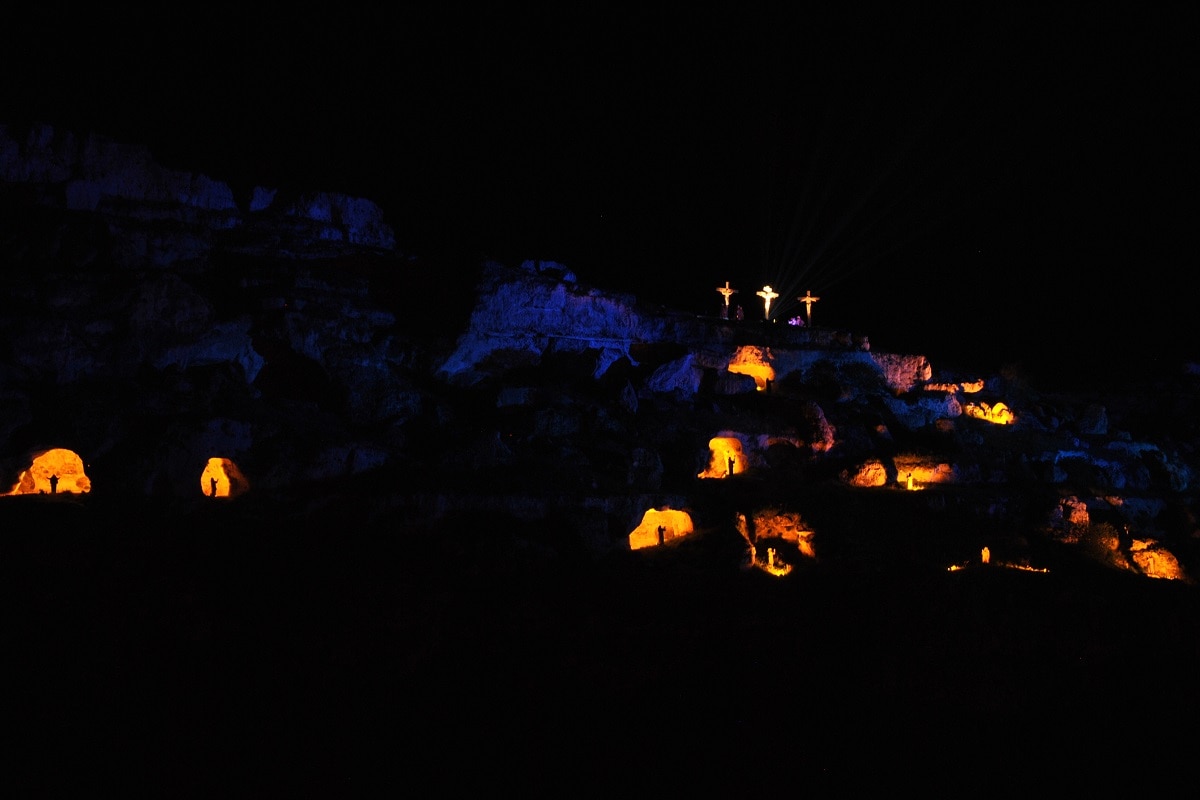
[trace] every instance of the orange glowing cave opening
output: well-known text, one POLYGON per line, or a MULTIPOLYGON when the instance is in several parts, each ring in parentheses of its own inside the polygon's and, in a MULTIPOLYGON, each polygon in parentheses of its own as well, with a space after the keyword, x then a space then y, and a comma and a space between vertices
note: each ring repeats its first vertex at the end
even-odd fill
POLYGON ((784 560, 778 548, 773 546, 759 547, 771 541, 790 543, 795 545, 800 556, 809 559, 817 559, 813 543, 814 534, 796 512, 787 512, 771 509, 754 513, 754 531, 753 536, 745 514, 737 514, 736 527, 749 548, 749 565, 778 577, 783 577, 792 573, 794 566, 784 560))
POLYGON ((757 391, 765 391, 775 378, 775 371, 769 362, 771 357, 770 351, 765 348, 750 346, 744 346, 738 348, 726 367, 729 372, 748 375, 754 379, 757 391))
POLYGON ((748 466, 748 460, 743 450, 741 439, 731 436, 718 436, 709 440, 710 460, 706 469, 698 474, 698 478, 724 478, 745 472, 748 466))
POLYGON ((1012 425, 1016 421, 1013 412, 1002 401, 991 406, 987 403, 967 404, 964 408, 964 413, 970 417, 984 420, 999 425, 1012 425))
MULTIPOLYGON (((948 463, 931 461, 919 456, 906 454, 896 456, 893 461, 896 472, 896 485, 909 491, 918 491, 937 486, 955 484, 958 480, 955 467, 948 463)), ((873 485, 886 485, 881 482, 873 485)))
POLYGON ((629 534, 628 539, 631 551, 656 546, 692 533, 694 529, 690 514, 684 511, 667 508, 660 510, 651 508, 646 511, 640 524, 629 534))
POLYGON ((12 495, 35 494, 85 494, 91 492, 91 481, 85 473, 84 463, 79 455, 71 450, 63 448, 54 448, 35 455, 29 468, 21 472, 17 482, 7 494, 12 495))
POLYGON ((234 462, 227 458, 211 457, 208 461, 200 477, 200 486, 203 494, 210 497, 237 497, 248 490, 249 484, 242 472, 234 462))

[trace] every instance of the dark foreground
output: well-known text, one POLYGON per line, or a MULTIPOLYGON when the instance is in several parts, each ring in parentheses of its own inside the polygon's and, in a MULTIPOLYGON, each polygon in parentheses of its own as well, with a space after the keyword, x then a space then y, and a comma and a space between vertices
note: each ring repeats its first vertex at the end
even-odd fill
MULTIPOLYGON (((494 543, 512 538, 434 539, 380 526, 359 527, 353 508, 332 506, 303 524, 216 505, 174 511, 100 508, 90 500, 6 497, 0 509, 8 681, 6 716, 26 747, 63 767, 79 752, 61 741, 89 742, 196 787, 225 788, 229 760, 195 767, 197 753, 223 749, 256 775, 246 788, 349 787, 381 769, 401 780, 434 775, 443 789, 540 784, 573 796, 666 776, 676 787, 736 778, 744 791, 822 778, 843 785, 885 774, 894 786, 909 777, 989 770, 1012 778, 1046 770, 1084 778, 1118 759, 1168 776, 1189 757, 1200 712, 1200 601, 1196 586, 1135 576, 1041 551, 1052 572, 1037 573, 976 564, 959 571, 892 557, 805 562, 783 579, 739 565, 740 540, 715 529, 660 549, 597 559, 551 559, 494 543)), ((846 556, 895 527, 884 522, 841 550, 846 556)))

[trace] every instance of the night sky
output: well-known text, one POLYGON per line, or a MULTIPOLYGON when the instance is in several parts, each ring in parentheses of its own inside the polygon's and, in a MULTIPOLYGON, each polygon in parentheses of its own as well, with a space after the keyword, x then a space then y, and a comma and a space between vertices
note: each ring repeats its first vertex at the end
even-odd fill
MULTIPOLYGON (((776 287, 775 325, 802 311, 793 298, 808 291, 820 297, 812 321, 868 335, 875 350, 925 353, 938 364, 1083 375, 1112 364, 1122 371, 1200 358, 1191 325, 1196 213, 1196 28, 1182 12, 1140 10, 1132 17, 1029 8, 958 14, 903 11, 791 12, 781 17, 612 9, 358 11, 331 6, 310 17, 273 18, 255 13, 159 16, 98 10, 67 21, 50 13, 4 30, 0 123, 41 121, 149 146, 159 162, 229 182, 239 194, 254 186, 337 191, 371 199, 382 207, 402 250, 467 274, 485 258, 559 260, 584 282, 699 314, 714 314, 721 299, 715 288, 730 280, 750 320, 763 316, 757 289, 776 287)), ((413 300, 437 304, 465 296, 466 282, 448 279, 445 293, 413 300)))

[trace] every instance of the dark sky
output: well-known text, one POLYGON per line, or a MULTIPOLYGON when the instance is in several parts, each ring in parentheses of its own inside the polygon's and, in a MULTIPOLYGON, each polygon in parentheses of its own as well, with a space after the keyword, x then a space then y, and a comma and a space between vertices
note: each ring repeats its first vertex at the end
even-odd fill
POLYGON ((403 249, 449 265, 540 258, 566 263, 583 281, 698 313, 714 313, 728 279, 751 319, 762 318, 756 291, 768 282, 779 291, 777 325, 800 310, 793 298, 807 290, 818 296, 813 323, 868 334, 876 349, 915 353, 989 369, 1010 363, 1070 372, 1100 369, 1112 354, 1123 371, 1161 342, 1156 361, 1200 357, 1192 329, 1197 130, 1190 117, 1197 98, 1196 27, 1184 12, 1138 10, 1133 16, 1004 7, 964 14, 902 11, 790 12, 781 16, 598 8, 538 11, 354 10, 331 5, 306 18, 249 12, 159 16, 99 10, 5 26, 0 122, 44 121, 149 145, 162 163, 227 181, 240 191, 254 185, 338 191, 372 199, 382 207, 403 249))

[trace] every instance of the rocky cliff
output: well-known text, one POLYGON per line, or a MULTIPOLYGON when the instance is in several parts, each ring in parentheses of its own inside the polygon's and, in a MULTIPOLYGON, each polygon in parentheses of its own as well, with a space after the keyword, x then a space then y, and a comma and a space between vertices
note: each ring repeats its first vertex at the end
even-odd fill
MULTIPOLYGON (((402 253, 380 208, 367 200, 317 192, 291 197, 259 187, 240 203, 220 180, 163 168, 142 148, 41 126, 21 131, 0 127, 0 247, 8 278, 0 294, 0 484, 22 494, 48 491, 48 476, 32 468, 37 455, 58 448, 79 455, 90 498, 194 500, 207 494, 209 459, 226 459, 245 498, 284 497, 291 511, 371 487, 356 508, 371 519, 430 530, 461 514, 501 515, 519 529, 554 528, 565 547, 595 554, 629 549, 650 511, 684 510, 689 530, 737 530, 753 562, 761 531, 779 528, 772 514, 804 513, 796 503, 867 504, 902 493, 916 528, 925 517, 985 531, 1022 559, 1031 537, 1086 545, 1107 563, 1142 574, 1189 576, 1197 571, 1195 377, 1181 370, 1176 384, 1101 396, 1040 393, 1017 375, 942 375, 921 355, 874 352, 865 334, 721 320, 643 304, 635 296, 583 283, 566 265, 532 260, 519 265, 487 264, 462 279, 454 305, 428 301, 443 268, 402 253)), ((949 552, 976 555, 980 536, 964 536, 949 552)), ((785 545, 810 544, 794 523, 785 545)))
MULTIPOLYGON (((482 264, 466 273, 401 252, 380 210, 368 201, 319 193, 289 198, 265 188, 240 201, 219 180, 163 169, 142 149, 43 128, 0 131, 0 527, 11 678, 7 719, 31 742, 83 731, 146 759, 145 742, 165 742, 164 766, 177 770, 180 742, 236 742, 247 750, 304 736, 341 788, 364 751, 406 771, 433 752, 465 764, 483 754, 529 775, 579 762, 569 781, 658 759, 672 742, 694 757, 710 743, 733 759, 725 776, 757 773, 775 794, 785 771, 845 785, 891 759, 885 780, 915 768, 927 787, 958 765, 1042 780, 1077 747, 1090 774, 1109 776, 1115 753, 1170 777, 1193 762, 1185 725, 1200 712, 1197 497, 1199 376, 1185 364, 1169 382, 1141 383, 1134 363, 1107 392, 1043 391, 1020 374, 947 374, 920 354, 877 353, 863 333, 733 322, 645 304, 634 295, 587 284, 561 263, 482 264)), ((53 747, 43 772, 61 770, 64 750, 53 747)), ((297 769, 293 754, 263 785, 297 769)))

